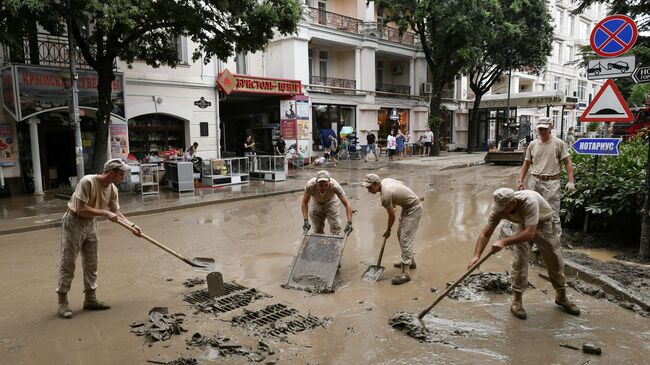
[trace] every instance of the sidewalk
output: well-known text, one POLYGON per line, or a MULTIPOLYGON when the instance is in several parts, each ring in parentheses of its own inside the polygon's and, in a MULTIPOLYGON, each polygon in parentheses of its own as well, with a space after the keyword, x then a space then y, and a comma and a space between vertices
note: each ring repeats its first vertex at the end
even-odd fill
MULTIPOLYGON (((309 165, 303 170, 290 170, 288 180, 280 182, 272 182, 252 181, 248 184, 196 189, 194 193, 177 193, 162 187, 159 195, 143 196, 139 193, 120 193, 120 203, 122 212, 127 216, 135 216, 221 203, 298 192, 303 190, 306 180, 314 175, 316 170, 327 169, 335 176, 339 170, 358 170, 360 176, 387 166, 417 165, 434 170, 441 170, 478 165, 483 163, 484 153, 447 153, 436 157, 409 157, 400 161, 389 161, 385 156, 376 161, 340 161, 335 168, 330 162, 323 166, 309 165)), ((9 198, 0 200, 0 235, 4 235, 60 226, 61 217, 67 208, 67 200, 56 198, 53 192, 39 197, 28 195, 13 196, 9 198)))

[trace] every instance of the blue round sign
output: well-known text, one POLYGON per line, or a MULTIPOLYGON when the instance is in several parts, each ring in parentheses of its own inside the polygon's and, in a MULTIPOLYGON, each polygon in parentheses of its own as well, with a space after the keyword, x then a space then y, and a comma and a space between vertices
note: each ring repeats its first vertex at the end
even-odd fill
POLYGON ((635 22, 630 18, 624 15, 612 15, 602 20, 596 25, 592 31, 590 39, 591 48, 598 54, 605 57, 614 57, 622 54, 628 51, 635 43, 638 35, 638 31, 635 22))

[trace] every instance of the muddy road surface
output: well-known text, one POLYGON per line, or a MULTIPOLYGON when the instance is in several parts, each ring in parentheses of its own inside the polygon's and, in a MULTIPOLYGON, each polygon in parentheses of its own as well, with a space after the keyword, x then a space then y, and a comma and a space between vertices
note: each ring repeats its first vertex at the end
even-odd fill
MULTIPOLYGON (((374 283, 361 280, 363 272, 376 261, 388 217, 376 197, 357 184, 368 171, 332 169, 334 178, 351 184, 344 187, 357 212, 354 216, 354 230, 346 244, 334 294, 315 294, 282 288, 303 235, 299 193, 133 218, 145 232, 188 257, 213 257, 225 280, 258 292, 245 306, 216 315, 196 310, 182 295, 206 288, 203 283, 187 288, 183 282, 201 276, 184 263, 110 222, 100 222, 99 275, 98 298, 112 304, 112 309, 101 312, 82 311, 82 280, 80 259, 69 298, 75 316, 67 321, 56 316, 56 288, 60 230, 52 229, 0 237, 0 293, 0 364, 145 364, 149 360, 180 363, 285 364, 566 364, 645 364, 650 356, 650 321, 605 300, 598 300, 570 290, 569 294, 583 311, 580 317, 569 316, 554 306, 552 286, 538 275, 540 268, 532 267, 529 276, 532 286, 523 296, 529 319, 523 322, 509 314, 509 295, 484 292, 465 298, 442 300, 424 320, 434 339, 430 342, 419 342, 388 326, 388 319, 399 310, 416 313, 428 306, 444 288, 464 273, 480 228, 485 224, 493 190, 514 184, 517 167, 484 166, 438 172, 403 165, 380 168, 379 176, 400 178, 424 198, 424 213, 416 239, 417 270, 412 271, 413 282, 394 287, 389 280, 398 270, 391 266, 400 254, 395 234, 387 242, 383 265, 387 268, 381 281, 374 283), (167 307, 186 332, 171 335, 168 340, 152 342, 131 332, 132 327, 147 321, 152 307, 167 307), (299 321, 291 325, 269 324, 262 328, 252 322, 261 311, 286 311, 299 321), (559 345, 566 344, 580 348, 585 341, 602 347, 602 356, 591 355, 559 345), (311 315, 321 322, 314 328, 304 328, 311 315), (289 329, 288 335, 267 335, 289 329)), ((484 263, 480 271, 503 273, 510 270, 511 253, 504 250, 484 263)))

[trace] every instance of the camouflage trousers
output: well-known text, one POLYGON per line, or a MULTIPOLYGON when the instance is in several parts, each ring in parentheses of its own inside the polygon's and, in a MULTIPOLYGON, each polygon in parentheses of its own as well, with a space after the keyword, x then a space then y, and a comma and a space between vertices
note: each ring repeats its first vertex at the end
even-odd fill
POLYGON ((406 210, 402 209, 397 233, 401 250, 401 258, 402 264, 409 265, 413 262, 414 254, 414 240, 422 213, 423 208, 421 203, 418 204, 406 210))
POLYGON ((96 289, 97 285, 98 257, 97 250, 98 246, 97 229, 97 223, 95 219, 89 219, 77 217, 68 212, 64 214, 62 221, 61 242, 60 261, 58 279, 58 287, 55 292, 62 293, 67 293, 70 289, 74 274, 77 256, 81 253, 84 279, 84 291, 96 289))
POLYGON ((337 198, 333 198, 324 203, 319 203, 313 202, 311 205, 310 216, 313 226, 314 233, 324 234, 325 224, 325 220, 327 219, 330 229, 331 234, 335 235, 339 235, 341 231, 341 224, 339 216, 339 201, 337 198))
POLYGON ((561 183, 561 179, 553 180, 541 180, 531 174, 528 184, 528 189, 538 192, 549 204, 553 210, 553 214, 552 218, 554 223, 557 234, 561 235, 562 231, 560 217, 560 205, 561 183))
MULTIPOLYGON (((549 219, 538 224, 536 233, 534 239, 535 243, 541 252, 541 256, 547 269, 550 280, 555 289, 559 289, 566 288, 566 279, 564 273, 564 264, 560 246, 560 242, 559 235, 555 229, 556 225, 549 219)), ((531 241, 512 245, 514 256, 511 275, 512 279, 512 289, 516 292, 522 292, 528 287, 528 273, 529 259, 531 251, 531 241)))

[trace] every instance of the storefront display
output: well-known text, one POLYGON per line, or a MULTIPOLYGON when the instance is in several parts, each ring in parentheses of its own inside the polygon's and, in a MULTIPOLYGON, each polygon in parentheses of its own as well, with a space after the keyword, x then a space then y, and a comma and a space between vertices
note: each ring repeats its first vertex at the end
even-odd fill
POLYGON ((321 137, 322 135, 321 130, 334 130, 336 135, 339 136, 340 130, 345 126, 351 127, 354 130, 356 130, 356 107, 343 105, 321 104, 312 104, 312 116, 313 120, 312 125, 312 132, 313 150, 321 150, 328 145, 321 137))
POLYGON ((391 130, 395 131, 399 128, 403 134, 408 135, 409 131, 409 109, 387 108, 381 108, 378 113, 378 121, 379 129, 378 138, 381 140, 385 140, 391 130))
POLYGON ((129 137, 128 145, 131 154, 142 161, 146 155, 150 154, 157 155, 164 151, 175 150, 183 150, 185 141, 185 121, 170 116, 159 114, 149 114, 130 119, 128 123, 129 137))

